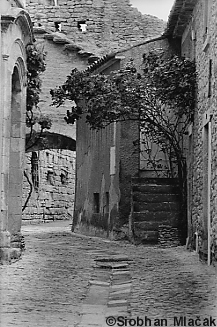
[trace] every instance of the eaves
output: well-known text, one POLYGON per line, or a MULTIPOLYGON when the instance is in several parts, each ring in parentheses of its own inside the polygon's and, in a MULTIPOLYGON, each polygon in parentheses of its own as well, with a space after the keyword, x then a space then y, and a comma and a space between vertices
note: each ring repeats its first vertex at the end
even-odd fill
POLYGON ((73 41, 67 38, 66 35, 60 32, 52 32, 48 30, 43 27, 34 27, 33 31, 34 31, 35 35, 39 34, 43 35, 44 39, 50 40, 51 41, 56 44, 60 44, 63 46, 64 50, 71 51, 76 51, 80 57, 85 58, 87 58, 89 63, 90 64, 94 62, 100 58, 100 57, 97 52, 97 49, 95 49, 91 48, 88 44, 84 45, 79 43, 75 41, 73 41))
POLYGON ((182 35, 192 16, 193 12, 193 11, 198 0, 176 0, 174 4, 170 13, 166 29, 164 35, 174 38, 178 38, 182 37, 182 35))
POLYGON ((150 38, 148 38, 142 42, 137 43, 131 46, 124 48, 112 53, 108 54, 101 58, 96 61, 85 70, 88 73, 95 73, 95 74, 103 72, 106 69, 114 64, 114 63, 123 59, 125 59, 124 53, 134 48, 139 47, 143 45, 167 38, 167 36, 165 35, 161 35, 156 37, 150 38))

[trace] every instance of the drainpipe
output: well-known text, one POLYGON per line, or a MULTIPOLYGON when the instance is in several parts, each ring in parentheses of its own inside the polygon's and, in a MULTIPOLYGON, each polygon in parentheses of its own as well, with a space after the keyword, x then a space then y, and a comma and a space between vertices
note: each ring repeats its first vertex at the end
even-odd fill
POLYGON ((210 211, 211 205, 211 198, 210 200, 211 194, 211 135, 212 137, 211 132, 212 125, 211 120, 212 116, 210 113, 210 119, 208 123, 208 141, 209 139, 208 146, 208 193, 207 195, 208 199, 207 210, 208 224, 207 229, 208 227, 208 256, 207 263, 209 267, 211 263, 211 209, 210 211))
POLYGON ((195 232, 195 236, 196 250, 197 255, 199 252, 199 245, 198 232, 195 232))
POLYGON ((111 147, 110 148, 110 186, 109 195, 110 193, 109 209, 108 226, 107 237, 109 237, 109 233, 111 237, 112 239, 113 237, 113 233, 114 232, 110 233, 111 211, 113 207, 116 202, 115 185, 116 164, 116 149, 117 131, 117 124, 115 121, 113 124, 113 142, 111 147))

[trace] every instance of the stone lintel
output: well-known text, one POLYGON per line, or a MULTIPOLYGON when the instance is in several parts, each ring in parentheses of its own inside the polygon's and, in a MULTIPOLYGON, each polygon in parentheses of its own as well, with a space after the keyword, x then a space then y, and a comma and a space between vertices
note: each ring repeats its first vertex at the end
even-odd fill
POLYGON ((15 21, 15 17, 11 15, 2 15, 1 18, 1 28, 3 32, 6 32, 10 25, 11 24, 15 21))

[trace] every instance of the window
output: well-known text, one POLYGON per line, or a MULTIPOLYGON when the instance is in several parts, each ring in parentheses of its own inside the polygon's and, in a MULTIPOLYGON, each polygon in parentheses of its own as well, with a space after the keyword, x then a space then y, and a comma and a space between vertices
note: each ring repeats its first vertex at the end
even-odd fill
POLYGON ((61 32, 61 22, 54 22, 55 30, 57 32, 61 32))
POLYGON ((34 189, 37 191, 39 187, 39 181, 38 164, 38 157, 36 152, 32 152, 31 161, 31 169, 32 181, 34 189))
POLYGON ((93 198, 94 202, 94 213, 99 213, 100 211, 100 198, 99 193, 94 193, 94 200, 93 198))
POLYGON ((80 21, 78 21, 77 25, 78 29, 82 32, 86 32, 87 26, 86 21, 84 20, 80 21))
POLYGON ((53 171, 48 171, 47 174, 47 180, 48 184, 53 185, 55 184, 54 179, 54 175, 53 171))
POLYGON ((68 184, 67 183, 68 177, 68 173, 66 172, 62 172, 60 175, 60 177, 62 185, 68 184))

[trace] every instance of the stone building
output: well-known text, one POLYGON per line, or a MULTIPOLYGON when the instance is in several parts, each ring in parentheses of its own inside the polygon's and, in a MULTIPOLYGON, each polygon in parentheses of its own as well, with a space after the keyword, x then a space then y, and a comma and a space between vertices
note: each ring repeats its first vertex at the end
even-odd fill
MULTIPOLYGON (((162 44, 167 42, 179 50, 180 55, 195 61, 198 80, 198 88, 196 96, 196 107, 192 117, 192 122, 189 126, 188 141, 188 148, 186 153, 188 169, 188 242, 198 253, 200 258, 206 260, 208 264, 216 264, 217 252, 216 189, 216 124, 215 120, 216 114, 216 22, 217 3, 213 0, 205 1, 176 0, 172 9, 164 36, 160 42, 155 40, 132 47, 125 51, 120 51, 112 58, 93 66, 93 72, 99 72, 108 73, 112 70, 119 68, 127 57, 141 58, 141 53, 149 50, 152 43, 154 48, 161 47, 168 51, 162 44), (138 50, 138 56, 134 53, 138 50)), ((121 126, 114 126, 98 135, 84 131, 85 126, 81 123, 78 127, 78 133, 83 136, 78 140, 77 148, 81 150, 77 163, 77 192, 84 195, 80 202, 76 199, 75 208, 75 225, 83 223, 93 229, 100 227, 110 231, 114 228, 115 222, 121 222, 122 212, 122 193, 126 201, 123 206, 126 220, 129 214, 130 191, 124 186, 122 181, 126 181, 129 188, 131 176, 136 176, 140 168, 139 160, 130 147, 138 134, 135 127, 129 126, 125 129, 121 126), (86 173, 86 177, 83 183, 79 177, 85 169, 85 165, 100 173, 86 173), (99 150, 94 150, 92 143, 99 150), (85 149, 89 149, 85 154, 85 149)), ((156 215, 152 211, 152 222, 156 215)), ((143 224, 147 230, 147 224, 143 224)))
MULTIPOLYGON (((57 171, 61 165, 61 160, 56 142, 56 134, 59 140, 67 136, 69 143, 74 141, 76 132, 74 126, 68 126, 63 119, 68 108, 70 110, 71 104, 67 103, 59 108, 55 108, 51 106, 50 89, 62 84, 65 80, 68 73, 73 69, 84 70, 91 64, 106 54, 121 48, 132 45, 147 38, 162 33, 165 23, 155 17, 141 14, 136 8, 132 8, 128 0, 116 1, 92 0, 88 1, 72 0, 74 1, 26 0, 26 8, 30 15, 34 25, 34 33, 38 47, 40 47, 47 53, 46 58, 46 70, 42 76, 42 87, 41 100, 39 104, 41 113, 48 115, 52 120, 52 127, 49 131, 49 150, 55 158, 60 158, 53 166, 53 173, 57 171)), ((44 221, 46 211, 46 220, 66 217, 68 209, 64 204, 62 209, 57 210, 55 215, 51 214, 52 209, 49 214, 43 199, 46 193, 47 204, 51 197, 49 193, 55 193, 58 191, 41 178, 38 190, 33 192, 30 200, 22 216, 26 222, 36 222, 44 221), (39 195, 40 191, 43 195, 39 195), (36 204, 35 199, 38 199, 36 204)), ((25 178, 25 183, 23 197, 23 205, 29 193, 30 186, 25 178)), ((40 151, 39 158, 46 158, 46 152, 40 144, 33 150, 40 151)), ((67 151, 68 161, 74 163, 75 157, 73 151, 67 151)), ((44 163, 43 159, 39 161, 39 171, 45 171, 44 163)), ((72 182, 65 185, 66 192, 71 193, 72 182)), ((73 207, 74 198, 71 195, 69 207, 73 207)), ((58 184, 61 172, 56 175, 58 184)), ((27 161, 31 166, 31 161, 26 154, 27 161)), ((59 150, 64 148, 59 144, 59 150)), ((27 170, 33 170, 28 165, 27 170)), ((55 202, 54 206, 58 204, 55 202)))
POLYGON ((19 0, 10 1, 2 0, 0 8, 1 26, 0 52, 1 56, 0 61, 0 84, 1 100, 0 123, 0 138, 1 142, 0 151, 0 190, 1 194, 0 205, 0 261, 7 261, 14 257, 18 257, 20 254, 21 238, 19 233, 22 219, 22 188, 25 145, 25 121, 26 99, 26 45, 33 42, 33 38, 31 22, 29 15, 23 8, 23 1, 19 0))
POLYGON ((195 61, 198 79, 197 106, 195 110, 193 122, 189 127, 188 178, 188 231, 189 237, 192 237, 195 249, 199 252, 200 257, 208 260, 208 265, 211 261, 216 262, 217 258, 217 230, 216 205, 217 201, 216 184, 217 177, 216 172, 216 162, 217 158, 216 147, 217 138, 216 137, 216 119, 217 87, 216 83, 217 73, 217 49, 216 45, 217 35, 216 23, 217 19, 217 2, 214 0, 201 1, 203 0, 193 1, 176 0, 168 22, 167 34, 180 42, 182 55, 195 61))
MULTIPOLYGON (((129 121, 118 123, 113 123, 104 129, 96 132, 90 129, 84 119, 77 120, 77 127, 76 146, 77 150, 76 167, 76 189, 75 208, 73 220, 73 229, 83 231, 87 233, 118 237, 121 231, 128 233, 124 226, 128 224, 130 214, 133 207, 141 206, 141 200, 147 207, 147 195, 144 201, 139 199, 138 203, 133 199, 134 195, 132 193, 133 189, 139 187, 144 188, 144 185, 137 185, 142 181, 144 176, 149 181, 153 176, 153 171, 148 171, 144 164, 143 159, 139 152, 140 129, 138 123, 134 123, 129 121)), ((167 207, 155 210, 160 200, 157 194, 151 194, 150 198, 152 199, 148 204, 149 209, 155 208, 147 214, 147 209, 134 212, 134 230, 139 238, 145 242, 158 242, 158 223, 170 225, 173 228, 178 228, 179 221, 177 216, 179 216, 177 194, 171 195, 171 190, 175 186, 170 184, 170 181, 164 179, 163 183, 166 181, 167 185, 158 185, 157 193, 160 193, 159 188, 163 189, 164 202, 167 207), (171 206, 175 208, 172 213, 167 208, 171 206), (173 201, 167 200, 172 195, 173 201), (137 222, 135 217, 141 215, 137 222), (152 203, 153 198, 157 199, 152 203)), ((123 68, 127 65, 132 58, 138 71, 142 72, 142 55, 156 49, 163 49, 166 54, 177 53, 180 49, 176 42, 170 41, 165 35, 160 35, 159 37, 146 39, 145 41, 107 56, 95 63, 91 65, 88 69, 90 73, 96 73, 109 74, 113 71, 123 68)), ((146 188, 153 188, 153 185, 147 185, 146 188)))
MULTIPOLYGON (((207 260, 208 264, 216 262, 217 254, 216 188, 216 125, 215 121, 216 111, 216 19, 217 5, 215 0, 201 1, 176 0, 170 14, 166 30, 162 37, 157 40, 153 39, 134 46, 124 51, 119 51, 112 57, 108 57, 89 68, 94 72, 101 72, 108 74, 113 70, 120 68, 130 57, 134 57, 138 68, 141 54, 151 49, 160 47, 166 51, 177 51, 181 55, 191 60, 195 60, 198 79, 198 91, 196 97, 196 108, 189 127, 188 144, 186 153, 188 169, 188 201, 187 242, 198 252, 201 259, 207 260)), ((128 219, 130 207, 130 194, 139 186, 131 184, 132 177, 137 176, 141 166, 141 162, 133 149, 132 144, 138 137, 138 130, 136 126, 112 125, 107 129, 97 134, 89 131, 82 121, 77 126, 77 146, 77 176, 76 193, 80 195, 76 198, 75 207, 74 225, 83 228, 94 231, 100 228, 108 234, 114 230, 115 225, 123 225, 128 219), (85 174, 85 180, 81 179, 82 174, 85 174), (90 171, 86 167, 91 167, 90 171)), ((177 227, 175 213, 170 205, 170 213, 174 218, 163 222, 171 226, 170 235, 176 236, 172 231, 177 227)), ((148 240, 148 222, 143 220, 138 226, 145 229, 145 236, 148 240)), ((155 212, 151 212, 151 224, 154 229, 153 221, 157 216, 155 212)), ((160 223, 156 221, 159 234, 160 223)), ((155 186, 162 189, 162 185, 155 186)), ((147 201, 148 195, 143 198, 147 201)))

